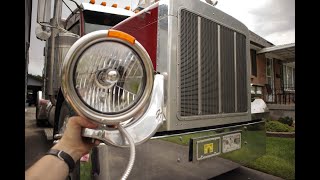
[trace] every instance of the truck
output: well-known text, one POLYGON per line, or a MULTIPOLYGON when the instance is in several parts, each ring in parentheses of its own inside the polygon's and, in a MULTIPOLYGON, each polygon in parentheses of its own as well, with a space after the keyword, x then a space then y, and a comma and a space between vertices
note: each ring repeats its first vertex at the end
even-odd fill
POLYGON ((249 30, 243 23, 215 7, 218 1, 186 0, 145 0, 134 3, 127 1, 118 1, 97 3, 93 0, 80 3, 73 1, 76 7, 66 19, 61 18, 62 8, 66 1, 38 1, 38 28, 36 33, 38 38, 46 41, 45 51, 44 84, 43 91, 37 92, 36 121, 49 121, 52 127, 50 135, 55 143, 62 137, 68 117, 75 115, 86 117, 100 125, 98 129, 82 129, 82 137, 97 139, 103 142, 89 153, 89 160, 77 162, 77 167, 70 175, 70 179, 78 179, 88 173, 91 179, 181 179, 209 179, 236 168, 265 154, 266 148, 266 140, 265 121, 269 111, 263 99, 250 99, 250 47, 249 30), (53 15, 51 13, 53 3, 53 15))

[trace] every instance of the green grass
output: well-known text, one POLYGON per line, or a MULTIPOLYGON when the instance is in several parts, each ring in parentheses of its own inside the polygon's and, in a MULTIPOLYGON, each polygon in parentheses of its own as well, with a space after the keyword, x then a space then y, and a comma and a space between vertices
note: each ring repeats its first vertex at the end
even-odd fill
POLYGON ((242 139, 245 139, 248 143, 245 145, 243 141, 242 142, 241 149, 235 151, 219 155, 222 157, 239 163, 243 165, 245 165, 262 156, 265 152, 265 136, 264 132, 260 131, 247 131, 242 133, 242 139))
POLYGON ((271 174, 286 179, 295 179, 295 139, 293 138, 285 138, 267 137, 266 146, 266 153, 265 155, 246 165, 247 167, 271 174))
POLYGON ((80 162, 80 180, 89 180, 93 179, 91 177, 91 163, 90 161, 88 162, 80 162))

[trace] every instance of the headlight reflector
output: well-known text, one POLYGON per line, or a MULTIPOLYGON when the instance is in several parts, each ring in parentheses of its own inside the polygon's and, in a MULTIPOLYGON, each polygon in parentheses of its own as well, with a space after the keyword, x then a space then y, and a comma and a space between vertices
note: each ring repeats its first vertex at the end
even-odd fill
POLYGON ((118 42, 112 41, 107 41, 103 42, 97 43, 87 49, 80 57, 75 69, 75 87, 80 98, 89 106, 96 111, 109 114, 122 112, 133 106, 140 98, 145 88, 146 77, 142 62, 139 56, 130 48, 118 42))

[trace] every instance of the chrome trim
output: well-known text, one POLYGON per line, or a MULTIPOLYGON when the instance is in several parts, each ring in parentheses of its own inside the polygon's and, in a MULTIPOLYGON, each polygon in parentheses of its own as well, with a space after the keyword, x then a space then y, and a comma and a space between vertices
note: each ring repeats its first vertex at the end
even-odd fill
POLYGON ((247 27, 242 22, 217 8, 198 0, 169 0, 169 16, 173 16, 178 17, 179 11, 183 8, 200 16, 204 17, 213 21, 223 26, 240 33, 245 35, 249 38, 249 31, 247 27))
POLYGON ((198 115, 201 115, 202 113, 202 95, 201 91, 202 89, 202 85, 201 80, 202 82, 201 75, 201 18, 199 15, 197 19, 198 21, 198 115))
POLYGON ((148 104, 150 99, 150 95, 152 91, 153 81, 154 80, 153 73, 153 67, 152 62, 148 54, 141 44, 136 40, 134 44, 132 44, 124 40, 116 38, 107 37, 108 30, 100 30, 88 34, 84 36, 74 43, 68 52, 65 58, 62 69, 62 91, 64 95, 66 100, 73 108, 77 114, 88 118, 94 121, 102 124, 115 125, 121 122, 126 121, 133 118, 134 120, 143 114, 143 111, 148 104), (99 113, 93 110, 86 105, 84 103, 78 96, 74 87, 73 77, 74 69, 78 59, 83 52, 89 47, 93 44, 104 41, 112 41, 119 42, 129 47, 135 51, 140 57, 144 66, 146 74, 146 83, 145 90, 142 95, 140 100, 132 107, 126 111, 121 113, 112 115, 99 113))
MULTIPOLYGON (((155 77, 151 98, 149 106, 146 111, 141 118, 140 118, 134 123, 129 126, 125 127, 126 131, 131 135, 133 139, 135 144, 141 144, 146 141, 155 134, 158 129, 162 124, 165 118, 163 113, 164 89, 164 76, 158 73, 155 77)), ((128 147, 129 145, 127 140, 124 140, 119 130, 106 130, 102 128, 98 129, 91 129, 85 128, 82 133, 82 136, 87 137, 98 139, 102 141, 106 144, 109 144, 120 147, 128 147)))
MULTIPOLYGON (((179 117, 180 109, 179 98, 180 88, 178 84, 180 81, 179 67, 180 69, 180 57, 179 53, 180 49, 180 44, 179 40, 180 36, 180 16, 179 14, 181 9, 187 9, 213 21, 218 23, 217 26, 223 25, 245 35, 247 42, 246 42, 249 47, 249 32, 246 26, 245 26, 240 22, 222 11, 200 1, 184 0, 161 0, 159 3, 158 28, 157 61, 157 71, 161 73, 166 72, 168 76, 168 80, 165 81, 166 86, 164 90, 167 98, 165 106, 165 113, 167 120, 159 130, 160 131, 168 131, 201 127, 221 125, 233 123, 246 122, 251 120, 249 108, 247 112, 222 114, 221 110, 221 99, 219 99, 220 111, 217 116, 197 116, 192 119, 187 119, 179 117), (168 14, 167 17, 160 16, 161 12, 165 12, 161 8, 168 10, 168 14)), ((219 86, 220 90, 219 98, 221 95, 221 72, 219 72, 220 78, 219 86)), ((246 61, 250 59, 247 52, 246 61)), ((248 96, 248 102, 250 102, 250 96, 248 96)), ((246 85, 250 86, 249 81, 246 85)), ((218 56, 220 56, 220 52, 218 52, 218 56)), ((250 72, 248 68, 246 72, 250 72)), ((247 80, 251 80, 249 76, 247 80)), ((219 34, 218 38, 220 38, 220 31, 219 34)), ((220 44, 217 45, 220 49, 220 44)))
MULTIPOLYGON (((134 179, 144 180, 145 179, 210 179, 223 173, 227 172, 240 166, 235 160, 240 160, 245 164, 265 154, 266 150, 266 136, 264 128, 265 122, 260 121, 256 123, 248 123, 241 125, 212 129, 205 131, 201 131, 190 133, 176 134, 169 136, 160 136, 147 141, 136 148, 136 162, 130 175, 134 179), (226 153, 222 153, 217 156, 196 162, 190 161, 190 149, 189 144, 190 138, 200 138, 207 135, 212 136, 218 136, 223 137, 224 135, 241 132, 241 149, 226 153)), ((94 179, 97 180, 116 179, 121 176, 125 169, 129 155, 127 149, 100 144, 90 155, 93 161, 83 162, 85 166, 81 166, 81 172, 88 172, 93 171, 97 172, 94 179), (97 168, 83 168, 88 166, 93 167, 99 167, 98 172, 97 168)))
POLYGON ((259 99, 255 99, 252 103, 251 101, 251 113, 253 114, 262 113, 269 112, 269 110, 266 103, 262 100, 264 99, 257 98, 259 99))
POLYGON ((235 83, 234 81, 235 85, 235 105, 234 103, 235 107, 235 112, 237 112, 237 93, 238 95, 237 88, 237 60, 236 62, 237 58, 237 56, 236 52, 237 54, 236 47, 236 32, 234 32, 234 69, 235 75, 234 73, 235 83))
POLYGON ((158 15, 159 20, 163 18, 168 16, 168 0, 161 0, 160 2, 159 0, 158 15))
POLYGON ((221 48, 220 44, 221 46, 220 39, 221 41, 220 34, 220 25, 216 26, 218 27, 218 82, 219 80, 218 85, 218 89, 219 105, 219 113, 223 112, 222 111, 222 107, 221 92, 221 48))

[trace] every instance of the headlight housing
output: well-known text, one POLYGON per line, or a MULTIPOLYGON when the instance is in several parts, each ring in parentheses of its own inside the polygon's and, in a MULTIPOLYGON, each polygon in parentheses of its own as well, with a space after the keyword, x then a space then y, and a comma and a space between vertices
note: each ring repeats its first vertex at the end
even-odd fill
POLYGON ((65 58, 62 71, 62 90, 67 101, 79 115, 83 115, 97 122, 105 124, 116 124, 139 116, 143 113, 149 102, 149 99, 152 89, 154 77, 152 63, 148 54, 139 42, 135 41, 133 37, 125 33, 113 30, 102 30, 90 33, 79 39, 69 50, 65 58))

